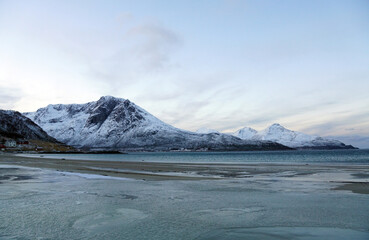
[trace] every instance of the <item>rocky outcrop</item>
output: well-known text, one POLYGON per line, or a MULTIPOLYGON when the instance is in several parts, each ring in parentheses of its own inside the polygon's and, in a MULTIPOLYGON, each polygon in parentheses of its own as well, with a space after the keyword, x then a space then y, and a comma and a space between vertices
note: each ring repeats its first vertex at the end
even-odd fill
POLYGON ((51 142, 56 142, 56 140, 48 135, 45 131, 31 120, 20 113, 15 111, 7 110, 0 110, 0 136, 14 139, 18 138, 23 139, 30 139, 46 141, 51 142))

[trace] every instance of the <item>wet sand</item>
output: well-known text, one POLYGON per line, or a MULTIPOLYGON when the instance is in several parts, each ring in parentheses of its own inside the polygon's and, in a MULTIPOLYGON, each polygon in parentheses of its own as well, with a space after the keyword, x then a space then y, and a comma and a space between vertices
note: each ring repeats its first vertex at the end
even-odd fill
POLYGON ((354 193, 365 194, 369 194, 369 182, 359 182, 355 183, 347 183, 341 186, 339 186, 333 189, 334 190, 346 190, 350 191, 354 193))
MULTIPOLYGON (((368 166, 350 165, 336 165, 280 164, 257 164, 253 163, 247 164, 207 163, 181 163, 141 162, 94 161, 80 160, 56 159, 33 157, 23 157, 11 154, 0 154, 0 164, 15 165, 30 167, 51 169, 56 171, 95 174, 106 176, 129 178, 148 180, 199 180, 239 178, 248 178, 262 176, 277 176, 281 175, 285 178, 292 178, 310 176, 321 173, 328 173, 343 172, 347 172, 352 175, 353 180, 360 177, 359 181, 343 181, 338 178, 334 178, 326 181, 332 183, 336 183, 339 185, 333 188, 335 190, 348 190, 356 193, 369 194, 369 170, 368 166)), ((66 154, 65 158, 69 157, 66 154)))

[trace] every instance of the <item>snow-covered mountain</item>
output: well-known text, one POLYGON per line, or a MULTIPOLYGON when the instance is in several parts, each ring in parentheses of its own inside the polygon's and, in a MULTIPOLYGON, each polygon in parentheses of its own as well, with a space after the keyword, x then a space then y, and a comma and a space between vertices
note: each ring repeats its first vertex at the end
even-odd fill
POLYGON ((231 135, 247 140, 264 140, 276 142, 292 148, 307 149, 350 149, 355 147, 350 145, 346 145, 340 141, 306 134, 299 132, 293 131, 285 128, 279 124, 276 123, 259 132, 251 128, 246 127, 239 130, 231 135))
POLYGON ((32 121, 28 118, 24 116, 20 113, 16 111, 6 110, 0 110, 0 136, 10 138, 15 138, 13 139, 19 138, 26 139, 41 140, 51 142, 56 142, 56 140, 48 135, 45 131, 32 121))
POLYGON ((146 111, 128 100, 109 96, 105 96, 94 102, 90 102, 85 104, 64 104, 48 105, 47 107, 38 109, 37 112, 25 113, 25 115, 41 126, 48 134, 54 137, 58 140, 69 145, 85 148, 141 150, 165 150, 186 148, 187 149, 193 149, 206 148, 214 150, 267 150, 286 149, 286 147, 280 144, 268 141, 252 140, 243 140, 237 137, 224 134, 215 133, 205 134, 194 133, 176 128, 163 122, 146 111))
POLYGON ((201 128, 196 131, 196 133, 203 134, 217 133, 219 134, 220 132, 216 130, 207 128, 205 127, 201 128))
POLYGON ((241 129, 232 134, 233 135, 238 137, 242 139, 253 139, 253 138, 258 132, 256 130, 249 127, 245 127, 241 129))

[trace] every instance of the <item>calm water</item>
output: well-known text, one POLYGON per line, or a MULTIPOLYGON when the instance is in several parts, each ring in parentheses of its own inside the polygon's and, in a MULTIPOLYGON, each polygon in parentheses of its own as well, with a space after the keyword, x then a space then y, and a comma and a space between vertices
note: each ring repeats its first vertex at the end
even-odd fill
MULTIPOLYGON (((369 164, 369 150, 321 150, 317 151, 267 151, 245 152, 167 152, 145 153, 113 154, 42 154, 43 157, 61 159, 61 158, 81 160, 126 161, 168 162, 203 162, 207 163, 211 162, 220 163, 298 163, 319 163, 346 164, 369 164)), ((25 155, 28 156, 36 156, 34 155, 25 155)))

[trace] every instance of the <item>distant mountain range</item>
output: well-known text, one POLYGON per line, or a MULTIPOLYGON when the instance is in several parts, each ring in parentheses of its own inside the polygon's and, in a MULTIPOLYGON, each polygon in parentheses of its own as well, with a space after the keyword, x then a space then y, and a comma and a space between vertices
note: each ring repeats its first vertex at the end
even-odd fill
POLYGON ((101 149, 128 150, 182 150, 186 149, 195 150, 263 150, 276 150, 291 149, 283 145, 275 142, 262 140, 244 140, 234 136, 218 133, 196 133, 176 128, 163 122, 146 111, 128 100, 109 96, 104 96, 97 101, 84 104, 65 104, 48 105, 47 107, 38 109, 36 112, 25 113, 23 114, 43 128, 47 133, 61 142, 80 148, 101 149))
POLYGON ((216 130, 207 128, 203 127, 205 128, 201 128, 196 131, 196 133, 203 134, 216 133, 220 134, 220 132, 216 130))
POLYGON ((6 110, 0 110, 0 137, 10 138, 15 139, 27 139, 40 140, 50 142, 58 142, 54 138, 49 136, 44 130, 28 118, 16 111, 6 110))
POLYGON ((343 143, 337 140, 319 137, 319 136, 308 135, 303 133, 290 130, 285 128, 279 124, 276 123, 272 125, 261 131, 257 131, 254 129, 247 127, 240 129, 231 135, 247 140, 264 140, 276 142, 292 148, 305 149, 353 149, 354 147, 350 145, 346 145, 343 143))
POLYGON ((75 147, 96 150, 142 150, 146 151, 169 150, 204 150, 227 151, 264 150, 282 150, 294 148, 301 149, 348 149, 355 148, 339 141, 306 134, 289 130, 278 124, 274 124, 262 131, 257 131, 248 127, 243 128, 232 134, 221 133, 215 130, 205 128, 199 129, 196 133, 176 128, 163 122, 135 104, 126 99, 104 96, 97 101, 81 104, 61 104, 49 105, 34 112, 20 114, 20 112, 0 110, 0 136, 12 138, 35 139, 52 142, 61 142, 75 147))

